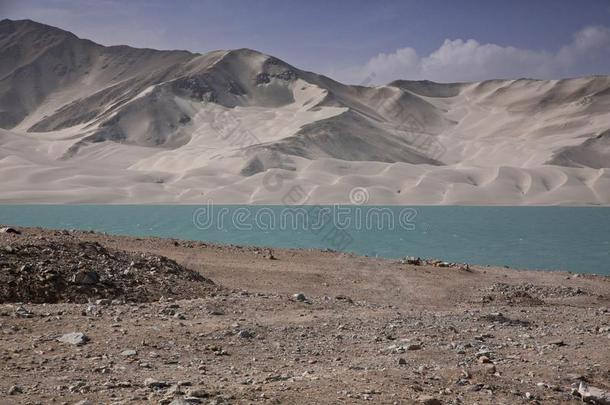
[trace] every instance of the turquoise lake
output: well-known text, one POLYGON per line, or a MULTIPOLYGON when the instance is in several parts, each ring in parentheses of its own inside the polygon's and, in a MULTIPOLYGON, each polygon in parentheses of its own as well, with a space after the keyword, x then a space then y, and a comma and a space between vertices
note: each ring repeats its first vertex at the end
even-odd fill
POLYGON ((0 205, 0 223, 21 226, 37 226, 61 229, 93 230, 122 235, 168 237, 244 245, 299 248, 324 248, 352 252, 363 255, 396 258, 407 256, 432 257, 450 261, 531 269, 564 270, 582 273, 610 274, 610 207, 510 207, 420 206, 406 207, 334 206, 250 206, 228 205, 217 206, 153 205, 140 206, 110 205, 0 205))

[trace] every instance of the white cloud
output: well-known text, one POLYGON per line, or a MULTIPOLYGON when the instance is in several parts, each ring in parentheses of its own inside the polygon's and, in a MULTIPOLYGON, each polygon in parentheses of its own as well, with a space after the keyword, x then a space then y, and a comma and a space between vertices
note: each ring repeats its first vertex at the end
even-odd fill
POLYGON ((596 66, 603 67, 610 67, 610 28, 596 26, 585 28, 574 35, 572 41, 555 52, 523 49, 493 44, 482 44, 473 39, 465 40, 459 39, 453 40, 447 39, 438 49, 426 56, 419 56, 413 48, 401 48, 392 53, 381 53, 369 60, 364 66, 345 69, 334 73, 338 78, 349 83, 365 83, 371 81, 375 83, 384 84, 397 79, 421 80, 425 79, 442 82, 467 81, 477 81, 496 78, 556 78, 597 73, 609 74, 609 71, 597 72, 593 70, 596 66))

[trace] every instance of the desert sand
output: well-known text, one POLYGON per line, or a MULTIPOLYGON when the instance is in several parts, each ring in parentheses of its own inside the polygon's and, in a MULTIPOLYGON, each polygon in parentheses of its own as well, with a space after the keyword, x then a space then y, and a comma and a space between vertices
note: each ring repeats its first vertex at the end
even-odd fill
POLYGON ((398 81, 377 87, 345 85, 318 74, 303 71, 269 55, 247 49, 211 52, 203 55, 182 51, 160 51, 122 46, 104 47, 56 28, 29 21, 0 21, 0 155, 1 203, 185 203, 283 203, 287 192, 298 186, 305 198, 298 203, 349 203, 352 189, 365 188, 367 204, 413 204, 608 205, 610 201, 610 77, 603 76, 547 81, 526 79, 444 84, 421 81, 398 81))
POLYGON ((609 277, 489 267, 440 267, 311 250, 291 250, 219 245, 190 241, 112 236, 85 232, 20 229, 21 234, 0 234, 0 395, 3 404, 46 403, 185 403, 315 403, 460 404, 581 403, 583 394, 587 402, 610 391, 610 283, 609 277))

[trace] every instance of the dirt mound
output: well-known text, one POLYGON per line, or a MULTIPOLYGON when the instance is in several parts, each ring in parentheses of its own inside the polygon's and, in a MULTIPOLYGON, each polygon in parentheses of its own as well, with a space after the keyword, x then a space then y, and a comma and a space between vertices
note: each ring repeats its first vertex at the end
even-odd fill
POLYGON ((197 298, 209 295, 218 289, 213 282, 165 257, 141 253, 139 254, 115 250, 109 250, 96 242, 67 242, 47 241, 39 244, 8 245, 0 246, 0 303, 11 302, 49 303, 72 302, 82 303, 98 299, 120 299, 129 302, 148 302, 157 300, 162 297, 169 297, 177 299, 197 298))

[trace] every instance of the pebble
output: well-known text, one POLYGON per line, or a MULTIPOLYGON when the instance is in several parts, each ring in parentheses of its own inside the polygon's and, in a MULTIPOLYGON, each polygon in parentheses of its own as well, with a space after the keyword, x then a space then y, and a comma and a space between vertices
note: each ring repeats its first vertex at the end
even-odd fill
POLYGON ((23 393, 23 391, 21 387, 16 385, 14 385, 10 387, 8 391, 8 395, 15 395, 23 393))
POLYGON ((153 378, 146 378, 143 385, 149 388, 164 388, 170 386, 170 384, 166 382, 157 380, 153 378))
POLYGON ((60 342, 73 345, 80 346, 86 344, 89 340, 89 338, 84 334, 80 332, 74 332, 66 334, 57 339, 60 342))
POLYGON ((240 330, 238 333, 238 337, 242 338, 243 339, 249 339, 253 338, 253 334, 250 331, 246 330, 240 330))
POLYGON ((583 400, 597 404, 602 405, 610 405, 610 391, 605 391, 601 389, 594 387, 590 386, 584 382, 581 381, 577 391, 583 400))
POLYGON ((137 355, 137 351, 135 350, 129 349, 121 352, 120 355, 126 357, 132 357, 137 355))
POLYGON ((22 232, 12 227, 2 227, 4 228, 0 228, 0 233, 15 234, 19 235, 22 232))
POLYGON ((302 293, 297 293, 292 296, 294 300, 298 301, 303 302, 307 300, 306 296, 302 293))
POLYGON ((15 315, 16 316, 20 318, 29 318, 33 317, 33 313, 21 305, 20 305, 16 307, 14 311, 15 315))
POLYGON ((79 271, 74 277, 74 282, 78 284, 85 285, 93 285, 97 284, 100 280, 100 278, 97 272, 93 271, 79 271))
POLYGON ((208 396, 209 395, 207 391, 205 389, 201 388, 192 388, 187 391, 187 394, 192 397, 200 398, 204 398, 208 396))

